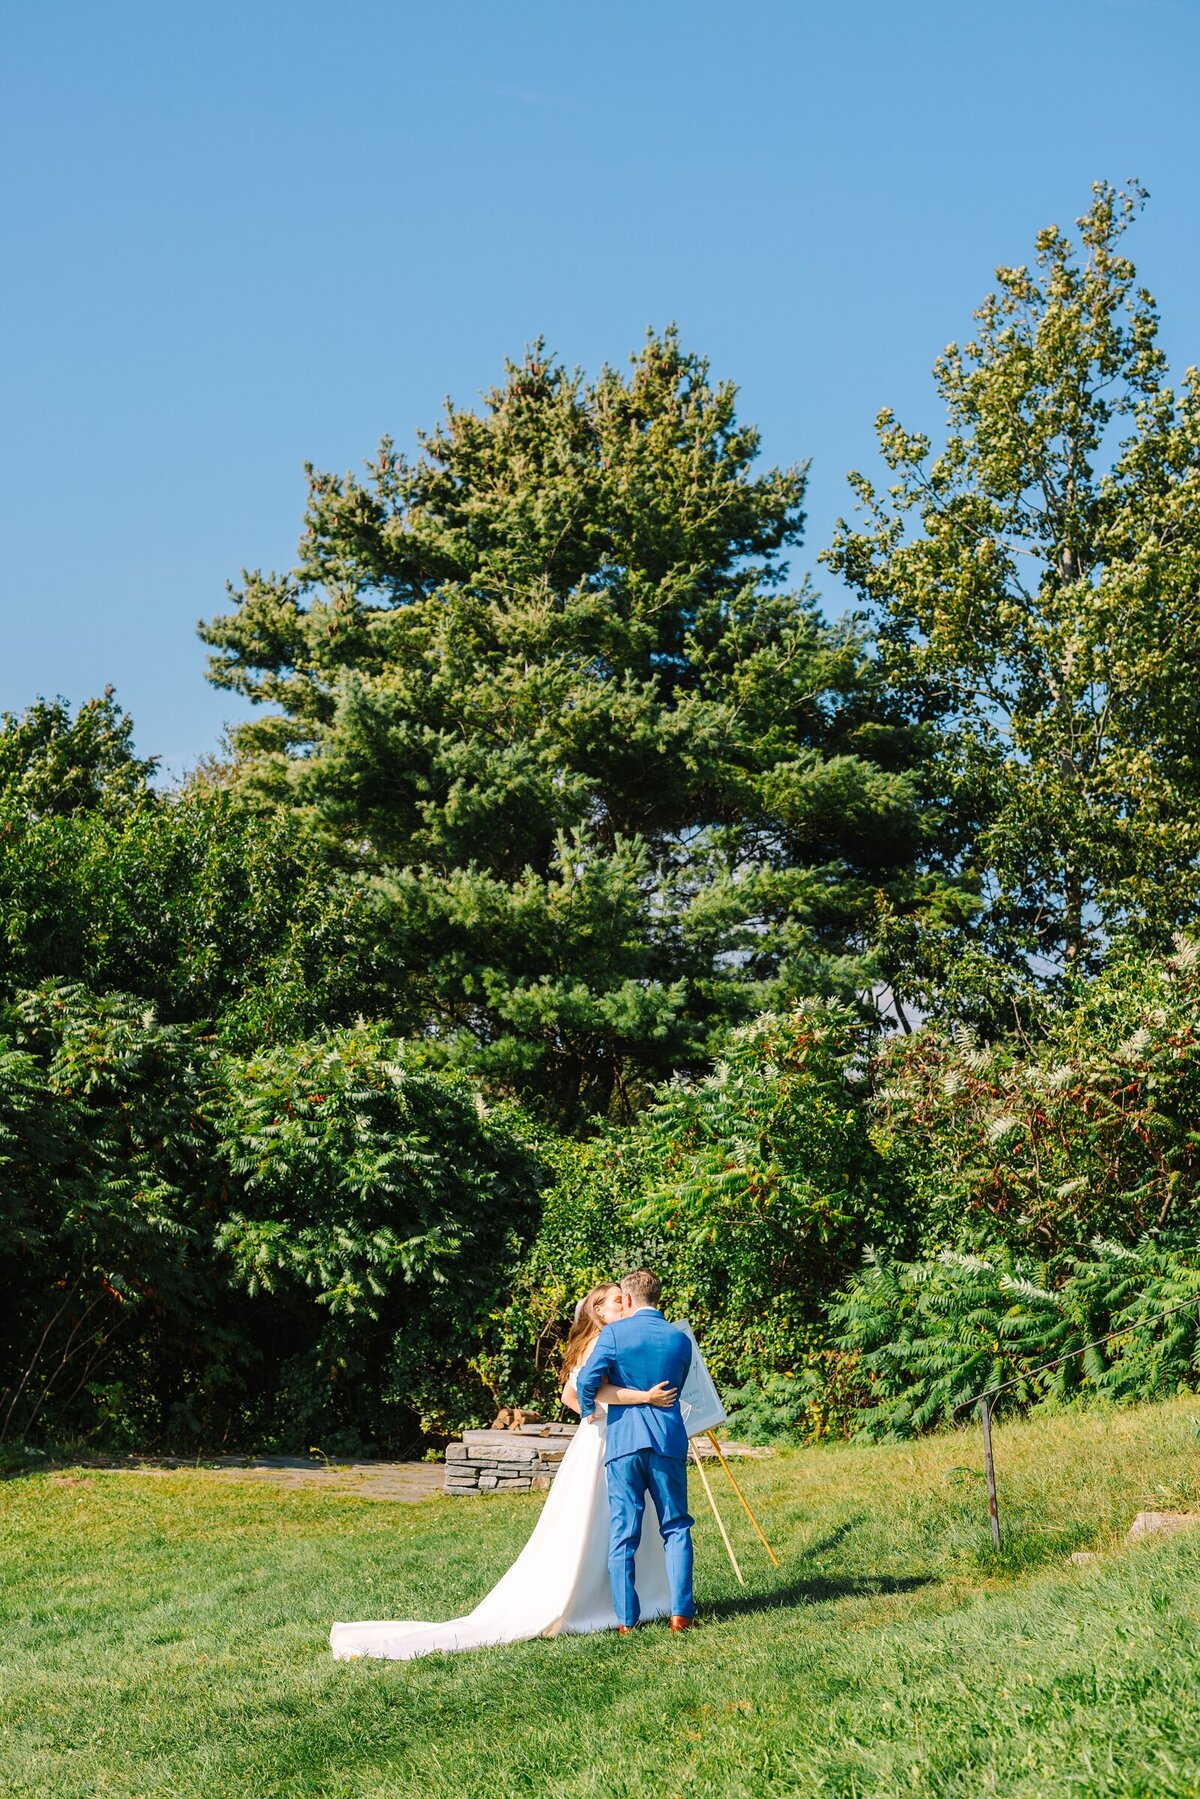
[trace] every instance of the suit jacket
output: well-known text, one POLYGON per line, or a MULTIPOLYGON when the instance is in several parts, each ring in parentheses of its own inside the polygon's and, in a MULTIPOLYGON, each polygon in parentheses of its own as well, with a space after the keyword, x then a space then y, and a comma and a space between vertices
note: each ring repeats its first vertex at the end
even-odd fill
MULTIPOLYGON (((594 1409, 596 1392, 606 1379, 618 1386, 647 1390, 664 1380, 681 1390, 690 1365, 692 1352, 689 1336, 668 1322, 658 1309, 646 1307, 603 1328, 576 1385, 582 1417, 587 1418, 594 1409)), ((666 1457, 687 1460, 688 1440, 677 1397, 673 1407, 661 1408, 646 1404, 609 1407, 605 1459, 608 1463, 646 1448, 666 1457)))

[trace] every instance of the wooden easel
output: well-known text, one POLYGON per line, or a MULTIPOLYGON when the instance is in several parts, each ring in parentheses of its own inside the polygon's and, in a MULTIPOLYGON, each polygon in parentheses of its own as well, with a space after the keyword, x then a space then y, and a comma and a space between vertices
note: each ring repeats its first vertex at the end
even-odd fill
MULTIPOLYGON (((720 1447, 714 1432, 710 1429, 705 1433, 738 1499, 754 1527, 773 1565, 778 1568, 779 1562, 745 1496, 741 1490, 720 1447)), ((736 1577, 744 1587, 745 1582, 727 1531, 693 1439, 689 1439, 689 1446, 736 1577)))

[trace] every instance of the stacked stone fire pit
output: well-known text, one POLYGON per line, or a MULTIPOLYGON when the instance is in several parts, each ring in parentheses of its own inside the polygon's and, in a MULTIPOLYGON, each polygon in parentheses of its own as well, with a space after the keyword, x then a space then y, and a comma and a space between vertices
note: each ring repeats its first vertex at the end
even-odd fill
POLYGON ((549 1489, 577 1425, 571 1422, 555 1423, 529 1423, 513 1428, 467 1430, 461 1442, 449 1444, 445 1452, 445 1493, 459 1495, 496 1490, 525 1491, 549 1489))

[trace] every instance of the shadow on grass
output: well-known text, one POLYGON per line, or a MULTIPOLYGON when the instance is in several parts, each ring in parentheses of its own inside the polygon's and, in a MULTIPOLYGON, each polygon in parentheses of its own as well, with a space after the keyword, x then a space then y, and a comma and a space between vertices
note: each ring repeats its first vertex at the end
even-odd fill
POLYGON ((55 1449, 33 1456, 14 1455, 6 1461, 0 1448, 0 1481, 79 1471, 83 1473, 113 1471, 135 1472, 144 1470, 152 1472, 211 1471, 219 1465, 213 1457, 178 1457, 99 1451, 85 1447, 68 1447, 61 1450, 55 1449))
POLYGON ((702 1608, 704 1617, 714 1619, 818 1604, 853 1598, 873 1598, 903 1595, 937 1582, 934 1575, 890 1576, 833 1576, 815 1575, 769 1591, 739 1594, 711 1602, 702 1608))
POLYGON ((837 1525, 822 1538, 804 1548, 803 1553, 806 1559, 817 1559, 840 1546, 843 1541, 862 1521, 862 1516, 854 1516, 837 1525))

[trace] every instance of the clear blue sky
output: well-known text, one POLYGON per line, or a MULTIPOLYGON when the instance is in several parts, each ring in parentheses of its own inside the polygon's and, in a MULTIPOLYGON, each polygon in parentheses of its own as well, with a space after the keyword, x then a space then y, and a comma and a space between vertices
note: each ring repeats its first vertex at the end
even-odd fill
MULTIPOLYGON (((873 415, 886 402, 908 421, 933 424, 929 364, 948 338, 964 335, 996 263, 1028 260, 1036 228, 1078 216, 1094 179, 1140 177, 1153 197, 1128 244, 1163 311, 1165 345, 1177 369, 1200 359, 1199 0, 861 0, 613 0, 591 7, 538 0, 341 0, 337 7, 303 0, 33 0, 8 6, 0 29, 2 448, 3 709, 60 691, 76 702, 112 681, 136 720, 139 747, 177 771, 213 745, 238 703, 207 686, 194 621, 223 607, 223 581, 245 567, 291 564, 305 495, 301 463, 358 468, 385 431, 406 446, 448 395, 468 403, 534 335, 588 370, 626 357, 649 326, 678 320, 685 339, 737 382, 771 460, 812 459, 809 531, 794 572, 810 567, 846 503, 845 470, 871 464, 873 415)), ((846 600, 821 576, 830 611, 846 600)))

